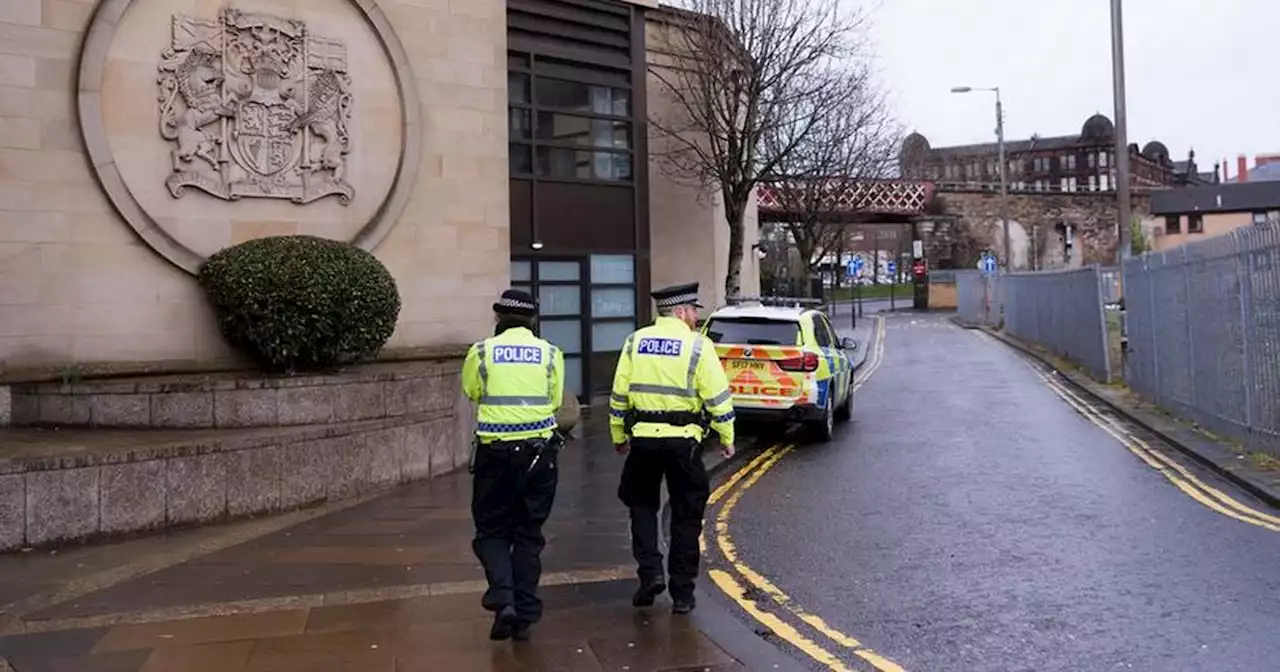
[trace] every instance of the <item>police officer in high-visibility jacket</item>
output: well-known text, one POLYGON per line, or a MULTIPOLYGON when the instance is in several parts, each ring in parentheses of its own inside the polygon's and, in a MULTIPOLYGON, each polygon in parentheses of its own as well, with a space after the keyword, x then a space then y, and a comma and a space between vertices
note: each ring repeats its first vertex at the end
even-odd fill
POLYGON ((699 450, 708 427, 717 433, 726 458, 734 454, 734 411, 727 379, 711 340, 695 331, 698 317, 698 283, 691 283, 652 292, 659 316, 654 324, 632 333, 625 342, 615 374, 610 401, 610 427, 612 440, 619 453, 628 454, 617 495, 630 511, 633 554, 637 562, 640 584, 633 597, 633 606, 649 607, 666 588, 659 542, 660 485, 665 476, 670 497, 671 521, 668 572, 674 613, 685 614, 695 607, 694 588, 699 565, 699 539, 709 491, 709 479, 699 450))
POLYGON ((473 345, 465 358, 462 376, 463 391, 477 406, 477 423, 472 462, 473 484, 472 511, 476 532, 472 548, 483 565, 489 586, 482 599, 482 606, 495 614, 490 636, 493 640, 527 640, 531 625, 541 618, 542 603, 536 592, 541 572, 540 555, 546 543, 541 529, 550 514, 557 487, 557 454, 561 443, 554 414, 561 405, 564 383, 564 361, 562 351, 534 334, 537 305, 531 294, 517 290, 507 290, 493 307, 497 320, 495 335, 473 345))

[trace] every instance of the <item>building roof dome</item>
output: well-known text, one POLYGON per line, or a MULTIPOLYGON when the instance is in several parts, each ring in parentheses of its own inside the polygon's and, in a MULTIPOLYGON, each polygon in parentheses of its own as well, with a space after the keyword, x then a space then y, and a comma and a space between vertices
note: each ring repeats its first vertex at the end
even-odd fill
POLYGON ((1113 122, 1106 116, 1099 113, 1092 116, 1086 120, 1082 127, 1081 136, 1083 140, 1108 140, 1114 137, 1115 128, 1113 122))
POLYGON ((917 132, 913 132, 904 139, 900 150, 899 161, 903 167, 914 167, 924 163, 931 151, 930 143, 923 135, 917 132))
POLYGON ((931 148, 927 139, 921 134, 917 132, 913 132, 904 139, 902 146, 903 154, 928 153, 931 148))
POLYGON ((1142 156, 1154 162, 1161 163, 1165 163, 1169 161, 1169 149, 1162 143, 1154 140, 1149 142, 1142 148, 1141 152, 1142 156))

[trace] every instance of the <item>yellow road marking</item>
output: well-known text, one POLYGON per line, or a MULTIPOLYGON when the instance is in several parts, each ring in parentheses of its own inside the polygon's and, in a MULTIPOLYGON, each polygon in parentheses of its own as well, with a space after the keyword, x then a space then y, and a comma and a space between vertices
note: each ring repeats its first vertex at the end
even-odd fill
MULTIPOLYGON (((897 664, 865 647, 858 640, 837 630, 816 614, 806 612, 797 606, 787 594, 739 558, 728 529, 731 513, 742 495, 796 446, 773 445, 738 470, 709 496, 708 506, 728 497, 719 511, 713 529, 718 549, 732 570, 791 614, 820 634, 883 672, 904 672, 897 664)), ((721 570, 709 570, 709 575, 721 591, 753 618, 782 639, 826 667, 840 671, 851 669, 840 659, 773 613, 768 611, 747 596, 744 589, 731 573, 721 570)), ((861 388, 884 361, 884 316, 876 316, 876 346, 870 354, 870 361, 854 380, 854 389, 861 388)), ((707 553, 707 535, 699 535, 698 543, 702 553, 707 553)))
MULTIPOLYGON (((1280 532, 1280 518, 1249 506, 1217 488, 1206 483, 1185 467, 1136 436, 1122 424, 1105 416, 1098 408, 1028 360, 1022 359, 1024 363, 1056 394, 1074 408, 1089 421, 1116 439, 1119 443, 1149 466, 1163 475, 1180 490, 1206 507, 1230 518, 1272 531, 1280 532)), ((994 342, 994 338, 981 331, 974 331, 980 338, 994 342)))
MULTIPOLYGON (((804 610, 779 588, 740 559, 729 532, 729 521, 733 510, 743 494, 795 447, 790 445, 771 447, 735 473, 710 496, 709 503, 713 504, 728 496, 716 517, 714 531, 716 544, 729 566, 755 588, 768 596, 778 605, 834 643, 847 649, 882 672, 904 672, 900 666, 863 645, 860 641, 837 630, 820 617, 804 610)), ((850 669, 836 657, 776 615, 764 610, 753 600, 747 598, 741 586, 732 575, 722 570, 713 570, 709 573, 719 588, 749 614, 779 637, 818 662, 834 670, 850 669)), ((883 316, 877 318, 877 344, 870 363, 855 381, 855 388, 863 386, 883 361, 885 325, 883 316)), ((702 551, 706 551, 705 535, 699 538, 702 551)))
POLYGON ((835 656, 806 637, 793 627, 775 615, 759 607, 754 601, 747 598, 741 585, 727 572, 717 569, 712 569, 708 573, 715 584, 729 597, 756 620, 770 629, 774 634, 783 639, 814 659, 833 670, 844 672, 851 670, 835 656))
POLYGON ((819 617, 809 613, 797 606, 791 598, 775 585, 742 561, 738 556, 728 530, 729 519, 735 506, 745 492, 749 489, 779 461, 793 450, 795 446, 788 446, 768 457, 730 496, 718 513, 715 526, 717 546, 728 563, 753 586, 770 597, 776 603, 832 641, 852 651, 855 655, 868 661, 884 672, 902 672, 902 668, 863 646, 858 640, 836 630, 819 617))
POLYGON ((1218 489, 1205 483, 1180 464, 1157 451, 1144 441, 1104 416, 1093 407, 1061 383, 1035 371, 1053 391, 1075 408, 1091 422, 1114 437, 1126 448, 1163 475, 1182 491, 1210 509, 1234 519, 1273 531, 1280 532, 1280 518, 1252 508, 1218 489))

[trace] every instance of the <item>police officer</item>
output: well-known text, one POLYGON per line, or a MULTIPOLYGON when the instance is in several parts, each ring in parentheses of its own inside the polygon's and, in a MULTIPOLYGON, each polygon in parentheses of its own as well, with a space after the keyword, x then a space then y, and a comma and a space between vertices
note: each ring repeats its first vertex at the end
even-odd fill
POLYGON ((557 487, 557 454, 560 444, 555 415, 561 404, 564 384, 564 359, 559 349, 534 334, 537 304, 529 293, 508 289, 492 307, 496 315, 495 335, 473 345, 466 356, 462 376, 463 391, 477 406, 477 425, 472 460, 473 485, 472 512, 476 530, 472 548, 484 567, 489 587, 482 599, 482 606, 495 614, 489 637, 494 640, 528 640, 530 626, 541 618, 542 603, 536 592, 541 572, 540 555, 546 543, 541 529, 550 514, 557 487))
POLYGON ((698 317, 698 283, 663 288, 652 293, 659 316, 654 324, 632 333, 625 342, 615 374, 610 401, 610 435, 618 452, 627 455, 617 495, 630 511, 633 556, 637 560, 640 585, 633 596, 634 607, 649 607, 668 586, 664 583, 658 519, 661 480, 665 477, 670 498, 671 520, 668 572, 674 613, 685 614, 695 607, 694 586, 699 564, 699 539, 709 491, 709 479, 699 450, 708 427, 718 433, 724 456, 731 457, 734 452, 734 412, 727 379, 711 341, 695 330, 698 317))

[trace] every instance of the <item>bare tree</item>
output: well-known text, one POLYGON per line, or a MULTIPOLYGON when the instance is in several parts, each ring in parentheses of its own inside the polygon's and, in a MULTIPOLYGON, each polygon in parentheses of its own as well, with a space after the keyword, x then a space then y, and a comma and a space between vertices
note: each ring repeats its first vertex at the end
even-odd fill
POLYGON ((882 91, 874 84, 869 68, 851 66, 845 71, 844 99, 814 124, 801 140, 794 142, 788 136, 765 138, 766 153, 778 157, 774 172, 763 176, 780 210, 788 216, 783 222, 796 248, 807 275, 812 274, 827 255, 842 246, 844 229, 852 222, 858 221, 876 181, 890 176, 900 139, 900 129, 894 124, 882 91))
POLYGON ((775 173, 779 163, 804 142, 822 120, 841 107, 849 80, 843 68, 860 53, 855 37, 864 24, 861 12, 842 10, 840 0, 682 0, 681 9, 653 46, 658 55, 649 69, 670 109, 651 113, 649 122, 656 135, 651 151, 667 174, 719 197, 729 229, 729 256, 725 287, 728 296, 740 293, 745 216, 761 176, 775 173))

